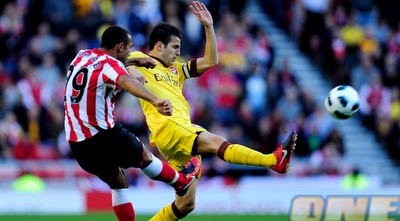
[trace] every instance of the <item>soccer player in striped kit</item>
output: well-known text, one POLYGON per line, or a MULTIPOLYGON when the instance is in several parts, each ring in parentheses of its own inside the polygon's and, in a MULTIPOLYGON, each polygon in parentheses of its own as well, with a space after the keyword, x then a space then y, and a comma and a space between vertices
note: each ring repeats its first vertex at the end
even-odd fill
MULTIPOLYGON (((175 60, 180 54, 182 31, 174 26, 166 23, 162 23, 154 27, 148 39, 149 51, 148 55, 141 52, 134 52, 130 54, 127 64, 131 64, 131 59, 142 57, 153 58, 157 64, 152 70, 136 66, 145 76, 148 82, 144 86, 159 97, 169 98, 174 108, 174 113, 170 116, 160 115, 151 103, 142 99, 140 101, 145 114, 148 127, 151 132, 150 139, 151 146, 156 146, 172 167, 176 168, 189 161, 194 156, 199 157, 204 154, 214 154, 223 160, 235 164, 259 166, 271 169, 279 173, 285 173, 289 170, 291 156, 297 137, 296 131, 292 131, 284 142, 277 145, 275 151, 269 154, 264 154, 242 145, 231 143, 221 136, 211 133, 201 126, 195 125, 191 122, 189 105, 182 91, 185 80, 201 76, 205 71, 218 64, 218 58, 217 43, 213 25, 213 18, 204 4, 194 0, 189 7, 203 25, 206 36, 206 42, 203 56, 184 63, 175 60)), ((186 195, 182 196, 177 195, 175 201, 161 209, 156 215, 152 217, 150 221, 175 221, 183 218, 194 210, 196 191, 198 180, 193 184, 186 195)))
MULTIPOLYGON (((113 209, 119 221, 135 221, 134 210, 128 196, 128 181, 123 169, 131 167, 139 168, 152 179, 162 181, 171 185, 179 196, 185 195, 189 187, 194 181, 200 170, 200 163, 198 158, 193 158, 178 172, 166 163, 157 158, 149 152, 136 136, 128 131, 114 119, 114 110, 117 93, 124 90, 152 104, 158 113, 164 116, 169 116, 173 113, 170 101, 166 99, 159 99, 151 93, 143 86, 144 80, 143 76, 133 67, 125 67, 124 65, 132 45, 132 39, 130 33, 125 29, 118 26, 109 26, 102 35, 100 48, 80 50, 68 68, 64 101, 66 138, 69 142, 72 152, 80 166, 86 171, 97 176, 111 188, 113 209)), ((154 61, 147 58, 139 58, 134 62, 140 66, 155 66, 154 61)))

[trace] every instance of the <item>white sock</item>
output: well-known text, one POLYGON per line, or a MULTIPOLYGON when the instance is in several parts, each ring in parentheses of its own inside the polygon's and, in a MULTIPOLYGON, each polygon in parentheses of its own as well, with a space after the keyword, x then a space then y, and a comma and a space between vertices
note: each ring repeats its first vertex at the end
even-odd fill
POLYGON ((161 172, 163 168, 162 162, 152 154, 152 157, 153 161, 146 167, 142 169, 141 169, 144 173, 146 175, 150 178, 153 178, 159 175, 161 172))
POLYGON ((130 203, 129 197, 128 194, 129 189, 128 188, 125 188, 121 189, 111 189, 112 199, 112 203, 113 207, 116 206, 128 203, 130 203))
POLYGON ((153 161, 147 167, 142 169, 145 175, 154 180, 157 180, 162 181, 169 184, 174 184, 179 178, 179 173, 175 170, 173 168, 164 168, 164 164, 161 160, 157 158, 152 155, 152 157, 153 161), (164 169, 165 169, 164 174, 165 175, 160 174, 162 173, 164 169), (173 173, 175 174, 170 174, 173 173))

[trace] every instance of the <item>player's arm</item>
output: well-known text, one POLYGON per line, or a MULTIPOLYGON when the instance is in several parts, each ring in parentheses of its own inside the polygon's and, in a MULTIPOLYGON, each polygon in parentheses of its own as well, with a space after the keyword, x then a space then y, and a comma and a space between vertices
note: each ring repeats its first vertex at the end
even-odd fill
MULTIPOLYGON (((172 114, 172 106, 169 100, 165 99, 160 99, 155 96, 146 88, 145 88, 143 84, 133 77, 131 76, 132 74, 130 73, 130 75, 124 75, 120 76, 118 80, 118 83, 124 90, 137 97, 145 100, 149 102, 155 106, 157 108, 158 112, 162 114, 167 116, 171 116, 172 114)), ((134 70, 138 71, 137 70, 133 68, 129 68, 128 71, 129 72, 133 72, 134 70)))
POLYGON ((202 73, 214 66, 218 64, 218 52, 216 36, 214 29, 213 23, 213 19, 210 13, 207 8, 204 4, 197 1, 193 1, 189 7, 193 14, 194 14, 198 17, 199 21, 203 24, 205 31, 206 40, 204 56, 197 59, 197 73, 202 73))
POLYGON ((129 74, 134 78, 144 85, 144 84, 148 82, 145 77, 141 72, 134 68, 130 66, 126 67, 126 70, 127 68, 129 74))
POLYGON ((140 58, 134 57, 130 58, 130 56, 125 62, 125 66, 129 66, 134 65, 139 67, 154 68, 156 65, 156 63, 152 58, 148 57, 140 58))

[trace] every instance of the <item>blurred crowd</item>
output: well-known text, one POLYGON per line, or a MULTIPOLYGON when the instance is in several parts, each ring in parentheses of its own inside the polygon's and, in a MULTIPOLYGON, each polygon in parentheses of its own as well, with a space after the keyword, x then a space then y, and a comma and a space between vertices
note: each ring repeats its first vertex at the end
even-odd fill
MULTIPOLYGON (((336 85, 343 84, 350 84, 360 93, 360 109, 358 114, 364 126, 373 131, 379 141, 392 158, 398 162, 400 161, 400 65, 399 61, 400 49, 400 2, 393 0, 382 1, 374 0, 287 0, 280 3, 285 15, 272 14, 286 32, 295 39, 302 51, 308 54, 317 66, 322 70, 326 77, 336 85)), ((270 5, 264 4, 266 11, 270 5)))
MULTIPOLYGON (((181 61, 189 60, 203 54, 199 49, 204 42, 203 28, 195 16, 188 12, 188 1, 180 0, 1 0, 0 8, 0 159, 34 160, 47 159, 72 159, 63 131, 63 93, 66 68, 79 49, 99 47, 99 35, 107 25, 116 24, 127 28, 132 34, 135 50, 146 51, 146 39, 150 29, 159 22, 164 21, 174 24, 184 30, 181 61)), ((295 175, 340 174, 348 171, 342 160, 345 150, 342 138, 336 127, 334 119, 327 115, 322 104, 316 104, 312 94, 305 88, 301 88, 292 72, 290 59, 283 59, 281 64, 273 65, 275 55, 266 32, 250 20, 245 10, 246 0, 233 1, 209 0, 204 2, 213 14, 220 56, 220 65, 207 72, 200 78, 186 81, 184 92, 190 104, 194 123, 204 126, 214 133, 225 136, 232 142, 239 142, 265 153, 272 152, 277 142, 283 140, 290 130, 298 130, 298 142, 294 157, 305 164, 304 168, 294 169, 295 175)), ((398 73, 399 65, 400 33, 398 27, 398 13, 393 12, 397 7, 368 0, 267 0, 258 2, 276 21, 278 25, 286 31, 326 74, 327 79, 337 84, 351 84, 360 92, 362 104, 359 115, 367 127, 373 130, 393 156, 400 156, 400 102, 399 97, 400 77, 398 73)), ((116 110, 116 117, 147 144, 148 130, 144 119, 137 99, 124 93, 118 98, 119 105, 116 110)), ((218 159, 205 157, 204 175, 223 175, 237 177, 242 175, 268 172, 241 168, 236 170, 218 159)))

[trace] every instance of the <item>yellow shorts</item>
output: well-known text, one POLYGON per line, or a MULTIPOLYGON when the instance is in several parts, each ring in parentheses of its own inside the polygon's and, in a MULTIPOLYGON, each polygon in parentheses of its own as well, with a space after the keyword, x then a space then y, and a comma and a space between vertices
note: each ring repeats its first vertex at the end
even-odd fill
MULTIPOLYGON (((179 171, 181 166, 186 164, 193 156, 191 154, 194 142, 200 132, 207 130, 200 126, 192 124, 181 124, 171 120, 168 120, 155 132, 151 134, 150 138, 150 142, 152 146, 157 146, 158 149, 163 156, 173 168, 179 171)), ((201 159, 198 155, 197 157, 201 159)))

